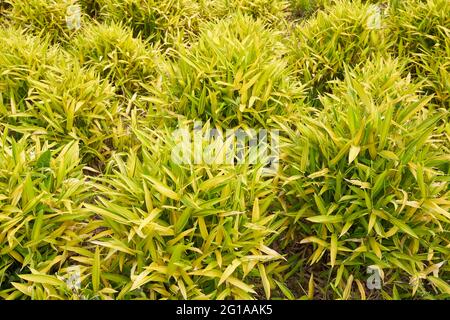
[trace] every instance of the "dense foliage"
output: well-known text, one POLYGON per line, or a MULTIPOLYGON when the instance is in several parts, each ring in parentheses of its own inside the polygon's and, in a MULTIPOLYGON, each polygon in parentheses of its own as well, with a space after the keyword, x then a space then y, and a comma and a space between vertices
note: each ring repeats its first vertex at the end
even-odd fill
POLYGON ((8 0, 0 2, 0 299, 449 299, 450 295, 450 9, 449 0, 166 0, 70 0, 8 0), (178 162, 173 155, 178 143, 173 130, 196 126, 202 136, 212 127, 220 133, 230 129, 253 130, 279 130, 280 154, 277 169, 268 173, 257 163, 178 162), (75 4, 81 13, 81 28, 70 28, 66 17, 75 4), (381 278, 381 286, 375 289, 367 285, 374 270, 381 278))

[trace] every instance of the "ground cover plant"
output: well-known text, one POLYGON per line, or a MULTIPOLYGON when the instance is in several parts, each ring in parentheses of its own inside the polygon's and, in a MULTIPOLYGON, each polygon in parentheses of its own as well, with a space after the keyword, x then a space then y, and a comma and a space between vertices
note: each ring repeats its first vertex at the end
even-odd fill
POLYGON ((0 4, 0 299, 450 299, 450 3, 445 0, 168 0, 124 0, 4 0, 0 4))

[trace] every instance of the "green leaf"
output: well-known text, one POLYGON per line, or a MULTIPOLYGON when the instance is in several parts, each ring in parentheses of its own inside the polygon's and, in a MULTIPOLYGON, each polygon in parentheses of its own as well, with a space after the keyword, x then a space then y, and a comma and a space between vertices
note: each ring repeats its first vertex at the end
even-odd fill
POLYGON ((274 280, 281 292, 290 300, 294 300, 295 298, 295 297, 291 291, 282 283, 276 280, 274 280))
POLYGON ((450 295, 450 286, 448 283, 441 279, 433 276, 430 276, 426 278, 431 281, 442 293, 445 293, 450 295))
POLYGON ((185 249, 185 246, 182 244, 177 244, 173 249, 173 251, 170 259, 168 265, 167 271, 169 275, 173 275, 175 272, 177 268, 177 267, 176 263, 180 261, 183 253, 184 253, 185 249))
POLYGON ((331 268, 332 267, 334 267, 336 260, 337 253, 338 247, 337 233, 333 233, 331 236, 330 253, 331 268))
POLYGON ((94 259, 94 261, 92 267, 92 284, 94 292, 98 292, 99 291, 100 279, 100 267, 101 263, 100 258, 100 253, 98 245, 95 250, 94 259))
POLYGON ((36 167, 39 168, 49 168, 50 166, 51 158, 52 154, 50 150, 47 150, 41 154, 36 163, 36 167))
POLYGON ((419 239, 418 238, 417 234, 413 231, 411 227, 410 227, 406 224, 400 220, 395 218, 392 216, 390 216, 390 220, 392 223, 393 224, 401 230, 406 233, 417 239, 419 239))
POLYGON ((165 196, 174 200, 181 200, 181 198, 177 193, 172 190, 166 185, 158 181, 154 178, 149 176, 144 176, 145 179, 149 180, 155 189, 160 193, 165 196))
POLYGON ((27 281, 33 282, 36 283, 47 284, 52 285, 58 287, 64 287, 67 285, 63 281, 58 279, 55 277, 50 275, 38 274, 28 274, 24 275, 19 275, 19 277, 27 281))
POLYGON ((349 158, 348 163, 350 164, 355 160, 359 153, 361 149, 361 147, 359 146, 354 146, 352 145, 349 152, 349 158))
POLYGON ((343 221, 343 216, 339 215, 330 216, 324 215, 319 215, 317 216, 316 216, 305 218, 309 221, 316 223, 338 223, 343 221))
POLYGON ((218 285, 219 286, 229 278, 240 264, 241 264, 241 261, 237 259, 234 259, 231 264, 227 267, 220 278, 218 285))

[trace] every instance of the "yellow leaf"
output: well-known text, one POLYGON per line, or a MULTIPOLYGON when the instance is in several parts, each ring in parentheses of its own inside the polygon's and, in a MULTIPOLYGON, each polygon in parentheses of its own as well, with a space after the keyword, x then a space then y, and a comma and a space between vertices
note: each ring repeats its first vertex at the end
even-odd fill
POLYGON ((314 297, 314 274, 311 274, 308 285, 308 297, 311 301, 314 297))
POLYGON ((258 198, 255 198, 253 205, 252 216, 252 222, 254 223, 258 221, 260 217, 260 213, 259 202, 258 198))
POLYGON ((227 267, 221 277, 218 284, 219 286, 231 276, 231 275, 241 263, 238 259, 234 259, 232 262, 232 264, 227 267))
POLYGON ((164 184, 149 176, 145 176, 143 177, 150 181, 153 186, 158 192, 167 197, 178 201, 181 199, 179 195, 168 187, 168 186, 164 184))
POLYGON ((378 258, 381 259, 382 257, 382 252, 378 243, 376 242, 374 237, 370 237, 369 240, 370 245, 372 249, 378 258))
POLYGON ((236 278, 232 277, 227 278, 227 282, 240 289, 246 291, 244 292, 252 293, 256 294, 256 293, 251 287, 240 280, 236 278))
POLYGON ((92 267, 92 284, 94 292, 96 292, 99 290, 100 280, 100 254, 99 247, 97 246, 95 251, 93 264, 92 267))
POLYGON ((448 283, 441 279, 433 276, 429 276, 428 279, 429 280, 437 287, 439 288, 442 293, 450 294, 450 286, 448 283))
POLYGON ((355 280, 356 283, 358 287, 359 293, 360 291, 361 300, 366 300, 366 297, 364 285, 359 280, 355 280))
POLYGON ((331 266, 334 267, 336 259, 337 253, 338 244, 336 232, 331 235, 330 253, 331 266))
POLYGON ((19 275, 19 277, 27 281, 33 282, 36 283, 47 284, 55 286, 65 287, 67 285, 63 281, 58 279, 55 277, 50 275, 32 274, 28 274, 26 275, 19 275))
POLYGON ((24 294, 31 297, 32 295, 32 286, 29 286, 25 284, 13 282, 11 284, 18 290, 24 294))
POLYGON ((323 169, 317 172, 313 173, 308 176, 308 178, 313 179, 319 177, 325 176, 329 171, 328 167, 323 169))
POLYGON ((348 163, 350 164, 351 163, 355 160, 359 153, 361 149, 361 147, 359 146, 354 146, 352 145, 349 152, 349 159, 348 163))
POLYGON ((349 277, 345 288, 343 294, 343 299, 346 300, 350 297, 351 290, 353 281, 353 275, 349 275, 351 276, 349 277))
POLYGON ((270 299, 271 290, 270 289, 270 283, 268 278, 266 272, 265 268, 263 264, 259 264, 258 266, 261 278, 262 283, 264 288, 265 294, 267 299, 270 299))

